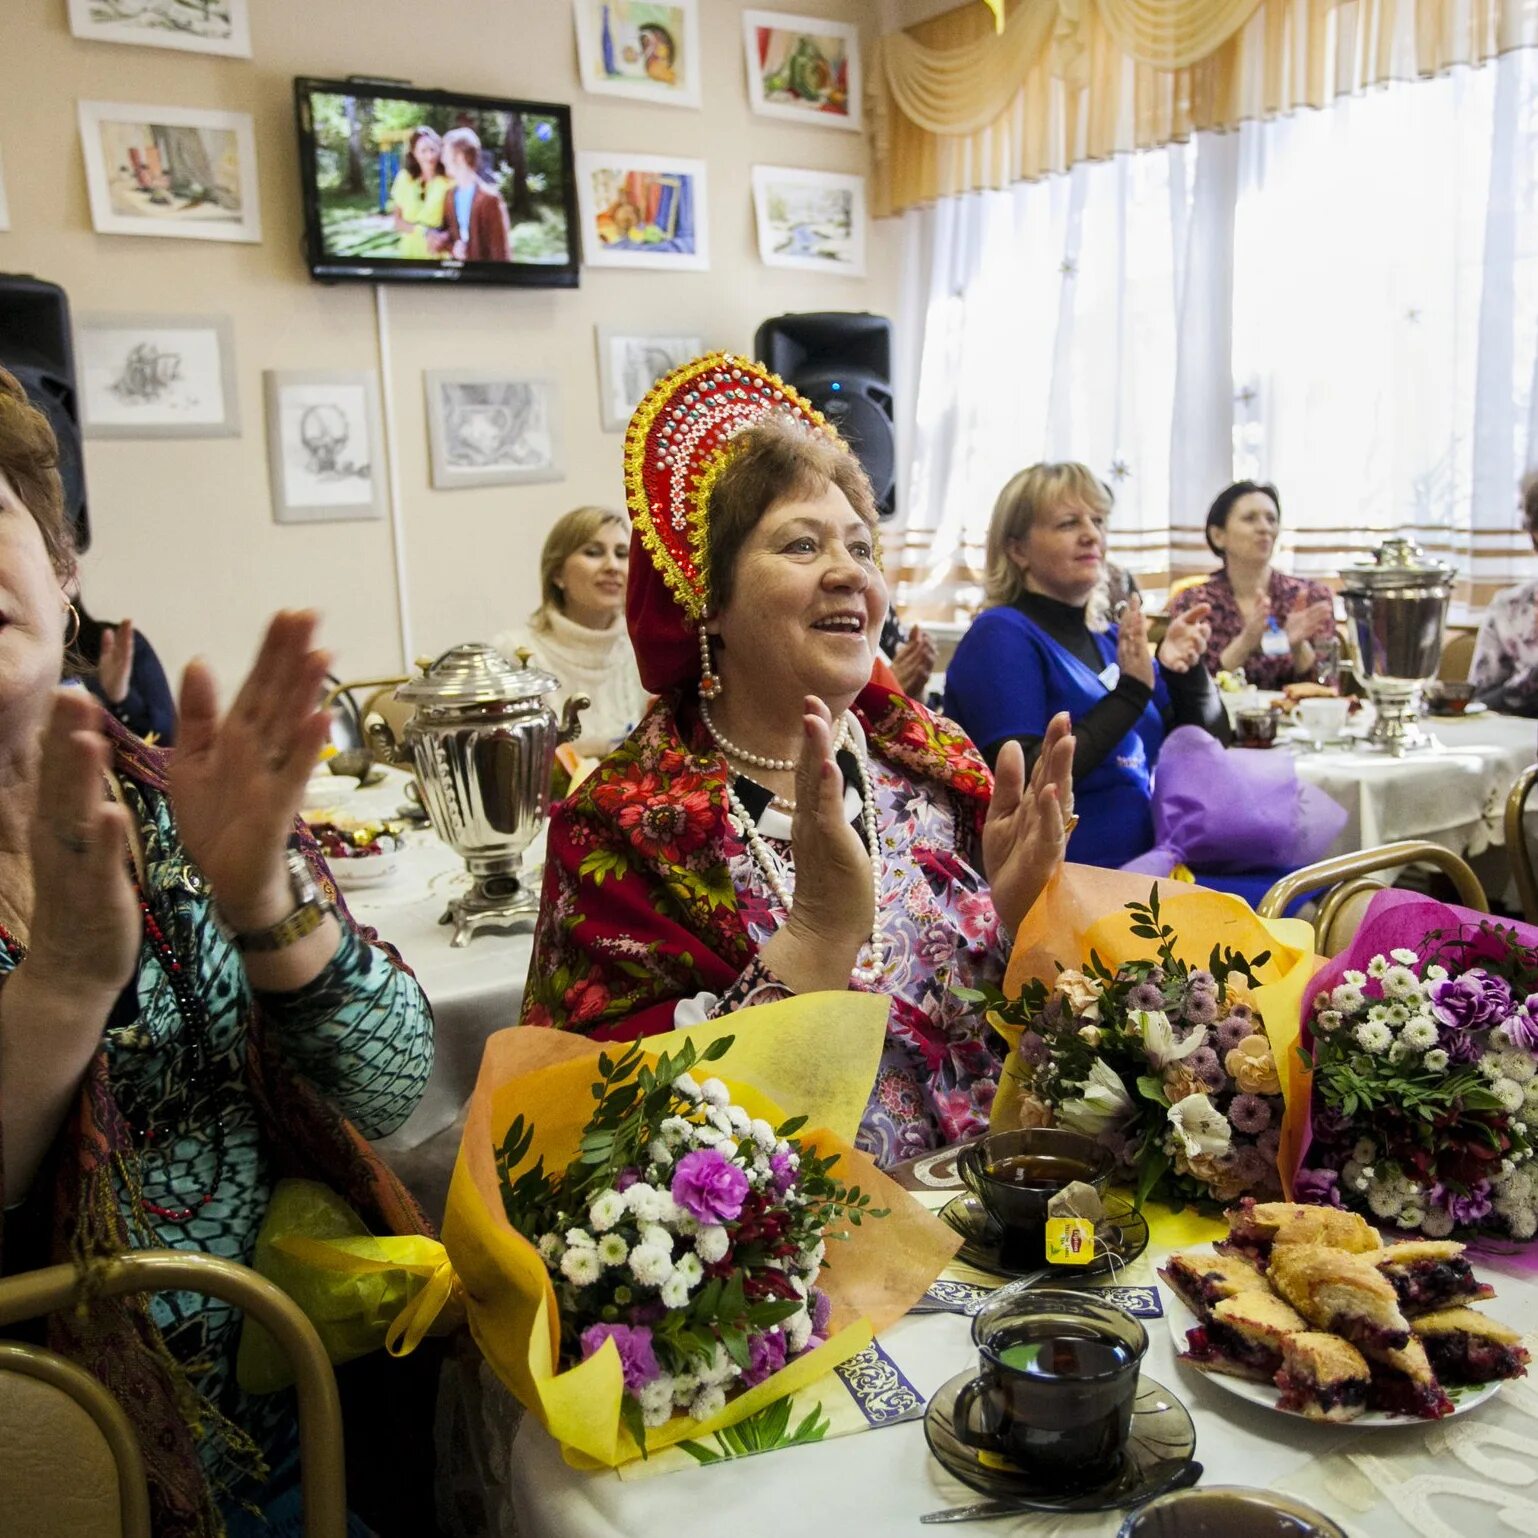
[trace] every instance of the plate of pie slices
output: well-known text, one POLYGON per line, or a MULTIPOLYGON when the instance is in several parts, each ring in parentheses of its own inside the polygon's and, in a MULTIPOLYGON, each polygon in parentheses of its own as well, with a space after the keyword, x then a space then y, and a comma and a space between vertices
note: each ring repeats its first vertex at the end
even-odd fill
POLYGON ((1413 1333, 1409 1347, 1391 1355, 1404 1370, 1395 1372, 1382 1362, 1374 1366, 1343 1337, 1313 1328, 1263 1281, 1251 1286, 1233 1275, 1234 1261, 1205 1244, 1179 1252, 1190 1260, 1209 1255, 1227 1272, 1224 1289, 1238 1287, 1212 1303, 1205 1321, 1170 1280, 1168 1268, 1160 1272, 1167 1327, 1184 1370, 1200 1373, 1238 1398, 1281 1414, 1357 1428, 1397 1426, 1458 1416, 1479 1407, 1499 1391, 1506 1376, 1519 1376, 1526 1359, 1519 1345, 1506 1345, 1505 1376, 1482 1382, 1454 1382, 1459 1362, 1478 1362, 1480 1348, 1516 1340, 1516 1334, 1491 1317, 1471 1308, 1450 1308, 1409 1320, 1413 1333), (1438 1379, 1427 1353, 1427 1346, 1450 1369, 1438 1379))

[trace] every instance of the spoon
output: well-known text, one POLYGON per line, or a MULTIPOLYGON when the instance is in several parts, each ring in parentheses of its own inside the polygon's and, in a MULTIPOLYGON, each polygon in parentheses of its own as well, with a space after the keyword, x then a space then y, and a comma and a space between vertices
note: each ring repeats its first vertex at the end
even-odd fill
MULTIPOLYGON (((1025 1504, 1005 1498, 978 1502, 923 1514, 919 1520, 926 1525, 984 1520, 1020 1514, 1041 1512, 1044 1508, 1033 1504, 1025 1504)), ((1171 1491, 1191 1487, 1199 1481, 1204 1471, 1203 1465, 1193 1460, 1173 1460, 1151 1465, 1145 1477, 1144 1488, 1138 1492, 1136 1504, 1171 1491)), ((1050 1508, 1054 1513, 1097 1508, 1084 1506, 1068 1501, 1050 1508)), ((1082 1499, 1094 1500, 1092 1493, 1082 1499)))

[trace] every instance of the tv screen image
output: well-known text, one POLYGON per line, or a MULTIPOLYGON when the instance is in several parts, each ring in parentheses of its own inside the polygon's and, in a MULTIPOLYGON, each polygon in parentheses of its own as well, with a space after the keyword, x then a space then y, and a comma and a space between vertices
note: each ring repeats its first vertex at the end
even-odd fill
POLYGON ((385 85, 301 79, 296 82, 309 260, 313 277, 327 279, 483 282, 544 286, 576 286, 578 277, 569 110, 557 104, 512 101, 385 85))

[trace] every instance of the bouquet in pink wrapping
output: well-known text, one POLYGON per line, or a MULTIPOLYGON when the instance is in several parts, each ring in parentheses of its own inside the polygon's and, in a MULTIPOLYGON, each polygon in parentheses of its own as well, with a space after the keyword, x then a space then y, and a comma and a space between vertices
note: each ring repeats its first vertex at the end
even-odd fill
POLYGON ((1304 997, 1300 1058, 1312 1072, 1311 1123, 1302 1140, 1294 1187, 1296 1198, 1359 1209, 1379 1225, 1439 1238, 1458 1232, 1528 1242, 1538 1229, 1538 1004, 1538 930, 1398 890, 1375 897, 1350 948, 1314 977, 1304 997))

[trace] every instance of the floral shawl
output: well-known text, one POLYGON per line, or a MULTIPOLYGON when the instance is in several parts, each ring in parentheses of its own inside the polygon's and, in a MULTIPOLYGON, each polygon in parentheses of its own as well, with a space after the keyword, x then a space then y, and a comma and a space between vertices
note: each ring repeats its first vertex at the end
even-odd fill
MULTIPOLYGON (((134 1246, 114 1185, 114 1169, 132 1146, 130 1129, 113 1097, 104 1049, 86 1070, 78 1099, 33 1187, 40 1196, 51 1187, 53 1202, 48 1221, 50 1260, 80 1265, 83 1308, 53 1314, 49 1320, 50 1345, 89 1370, 125 1409, 135 1429, 148 1473, 154 1531, 158 1538, 204 1538, 223 1529, 189 1421, 207 1412, 161 1338, 143 1296, 91 1298, 91 1267, 134 1246)), ((247 1024, 249 1046, 246 1070, 272 1156, 274 1178, 291 1174, 325 1181, 342 1194, 375 1233, 430 1233, 430 1225, 412 1197, 354 1127, 311 1084, 265 1045, 261 1005, 254 1001, 247 1024)), ((117 774, 150 790, 165 792, 165 755, 111 724, 117 774)), ((296 824, 296 842, 344 924, 352 922, 314 842, 302 824, 296 824)))
MULTIPOLYGON (((674 695, 660 699, 631 736, 551 815, 543 895, 520 1023, 577 1030, 600 1038, 627 1039, 673 1029, 677 1002, 701 992, 724 995, 756 955, 731 878, 731 862, 745 851, 727 817, 725 763, 700 722, 694 697, 674 695)), ((993 780, 977 750, 959 729, 901 694, 872 683, 856 699, 854 709, 873 753, 922 784, 952 792, 971 819, 970 842, 980 840, 993 780)))

